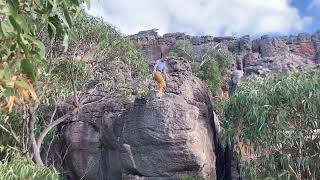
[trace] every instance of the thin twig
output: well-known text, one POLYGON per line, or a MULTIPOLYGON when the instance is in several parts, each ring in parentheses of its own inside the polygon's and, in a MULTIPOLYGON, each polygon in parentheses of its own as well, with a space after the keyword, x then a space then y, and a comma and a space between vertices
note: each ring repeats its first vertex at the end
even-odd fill
POLYGON ((76 82, 74 71, 75 66, 74 68, 74 66, 75 56, 77 52, 80 45, 79 43, 75 48, 71 61, 70 66, 71 82, 73 90, 74 96, 74 102, 77 107, 79 105, 77 93, 75 84, 76 82))
POLYGON ((19 146, 20 147, 22 147, 22 145, 19 139, 13 131, 12 128, 9 127, 9 129, 4 126, 0 124, 0 128, 11 136, 12 136, 19 146))
POLYGON ((68 145, 67 149, 66 150, 62 159, 61 158, 62 162, 63 163, 67 155, 71 145, 68 145))
POLYGON ((51 146, 53 142, 54 138, 52 138, 49 144, 49 146, 46 154, 46 158, 45 163, 47 167, 48 165, 48 160, 49 154, 51 147, 51 146))
POLYGON ((53 122, 55 115, 57 111, 58 106, 56 101, 54 98, 55 106, 54 111, 52 115, 51 116, 50 120, 50 124, 53 122))

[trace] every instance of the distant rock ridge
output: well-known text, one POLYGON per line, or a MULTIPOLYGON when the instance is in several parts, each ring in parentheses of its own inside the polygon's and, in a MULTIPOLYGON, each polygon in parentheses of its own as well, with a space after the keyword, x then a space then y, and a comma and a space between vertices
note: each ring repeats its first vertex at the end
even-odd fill
POLYGON ((304 58, 315 61, 316 63, 320 63, 320 31, 313 34, 301 33, 297 35, 272 37, 267 35, 263 35, 260 39, 251 40, 250 36, 246 35, 239 38, 230 36, 225 37, 203 36, 191 36, 184 33, 176 32, 178 33, 168 33, 161 36, 157 33, 157 29, 151 29, 153 30, 142 31, 136 34, 128 36, 131 40, 136 42, 142 46, 148 57, 152 60, 156 59, 160 57, 160 52, 168 52, 175 44, 177 42, 181 40, 185 40, 190 41, 192 45, 196 46, 204 44, 213 43, 220 43, 222 42, 228 45, 229 49, 234 53, 238 55, 245 55, 248 53, 260 53, 262 56, 267 57, 278 55, 278 53, 283 53, 283 50, 304 58))
POLYGON ((143 50, 151 62, 156 59, 160 58, 161 52, 168 53, 171 49, 175 47, 176 43, 183 40, 192 43, 194 54, 196 54, 205 48, 212 48, 211 50, 215 51, 214 47, 217 47, 218 44, 227 49, 235 55, 234 62, 230 68, 230 72, 227 78, 226 86, 228 87, 229 92, 234 92, 242 78, 254 74, 265 76, 271 74, 277 74, 279 73, 286 74, 302 70, 319 68, 320 62, 320 31, 313 34, 300 33, 296 36, 285 36, 273 37, 265 35, 258 39, 252 40, 248 34, 239 38, 233 37, 194 36, 187 35, 186 33, 168 33, 161 36, 154 30, 142 31, 133 35, 127 36, 132 40, 142 47, 143 50))

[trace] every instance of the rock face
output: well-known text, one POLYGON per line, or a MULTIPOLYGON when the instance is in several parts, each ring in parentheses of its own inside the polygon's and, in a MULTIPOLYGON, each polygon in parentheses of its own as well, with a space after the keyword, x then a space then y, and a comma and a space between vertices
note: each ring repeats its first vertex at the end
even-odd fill
POLYGON ((286 73, 302 69, 310 69, 315 67, 320 61, 320 31, 312 35, 302 33, 297 36, 274 37, 270 37, 266 35, 258 39, 251 41, 249 34, 240 38, 230 37, 195 36, 190 36, 183 33, 171 33, 159 36, 155 30, 141 32, 135 35, 129 36, 129 38, 141 45, 149 58, 152 61, 160 57, 160 51, 167 53, 178 41, 183 40, 189 41, 193 46, 195 53, 205 48, 212 47, 219 43, 223 46, 227 46, 228 49, 237 56, 237 70, 243 70, 245 75, 256 74, 260 74, 265 72, 272 73, 286 73), (244 67, 240 64, 244 63, 244 67))
POLYGON ((216 179, 216 170, 215 165, 216 161, 214 140, 216 132, 217 118, 214 114, 206 88, 200 80, 192 75, 190 63, 182 59, 170 59, 168 68, 167 92, 162 95, 153 91, 149 92, 145 98, 137 98, 134 103, 124 105, 119 98, 110 97, 100 92, 92 93, 87 99, 84 106, 75 117, 60 127, 60 134, 61 140, 65 145, 64 152, 66 152, 64 163, 64 169, 69 171, 68 178, 73 179, 92 179, 131 180, 136 179, 153 180, 164 179, 162 180, 177 179, 183 175, 189 175, 197 178, 216 179))
POLYGON ((320 31, 312 35, 301 33, 296 36, 275 37, 271 37, 267 35, 263 36, 259 39, 251 40, 249 35, 244 36, 239 38, 231 37, 195 36, 190 36, 183 33, 171 33, 160 36, 157 34, 156 30, 151 30, 149 31, 144 31, 134 35, 129 36, 129 38, 141 45, 149 58, 152 61, 160 57, 160 51, 167 53, 170 49, 174 47, 177 42, 182 40, 189 41, 193 47, 193 54, 197 55, 204 50, 215 51, 218 49, 225 48, 232 52, 236 56, 234 63, 230 68, 230 72, 226 83, 229 93, 234 91, 242 79, 253 74, 262 75, 264 76, 270 74, 287 74, 301 70, 312 69, 319 67, 320 59, 320 31))

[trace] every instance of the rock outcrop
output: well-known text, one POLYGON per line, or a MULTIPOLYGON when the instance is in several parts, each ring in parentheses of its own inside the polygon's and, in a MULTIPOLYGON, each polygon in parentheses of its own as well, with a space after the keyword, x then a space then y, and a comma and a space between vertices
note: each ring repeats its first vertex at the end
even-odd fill
POLYGON ((216 179, 215 133, 219 130, 217 119, 213 111, 208 93, 203 83, 197 78, 192 75, 190 63, 182 59, 170 59, 168 65, 168 74, 167 91, 164 95, 151 90, 144 98, 136 98, 135 102, 124 104, 120 98, 109 96, 101 92, 92 92, 85 96, 84 105, 74 117, 60 127, 60 141, 66 145, 62 148, 65 153, 63 167, 68 173, 69 179, 89 179, 134 180, 138 179, 151 180, 162 180, 177 179, 184 174, 198 178, 216 179))
POLYGON ((190 36, 183 33, 171 33, 160 36, 157 34, 156 30, 151 30, 149 31, 144 31, 134 35, 129 36, 129 38, 141 45, 146 54, 149 58, 152 61, 160 57, 160 51, 166 53, 175 46, 176 43, 182 40, 189 41, 193 47, 193 54, 197 55, 204 50, 215 51, 222 48, 227 49, 233 53, 236 57, 234 63, 230 68, 230 72, 226 81, 226 87, 229 87, 228 92, 232 93, 239 84, 241 80, 253 74, 261 75, 265 76, 269 74, 286 74, 302 70, 313 69, 319 67, 320 59, 320 31, 312 35, 301 33, 296 36, 272 37, 265 35, 258 39, 252 41, 249 35, 244 36, 239 38, 231 37, 195 36, 190 36))

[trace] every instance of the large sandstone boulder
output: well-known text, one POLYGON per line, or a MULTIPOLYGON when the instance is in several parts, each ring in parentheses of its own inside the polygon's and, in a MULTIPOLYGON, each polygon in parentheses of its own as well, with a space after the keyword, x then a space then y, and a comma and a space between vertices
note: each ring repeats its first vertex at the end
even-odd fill
POLYGON ((208 93, 203 83, 191 74, 191 64, 183 59, 170 59, 168 66, 167 91, 164 95, 152 90, 143 98, 137 98, 134 102, 123 101, 123 97, 112 96, 99 92, 94 91, 83 95, 83 106, 74 117, 59 127, 63 166, 69 179, 92 179, 131 180, 135 179, 154 180, 162 180, 177 179, 184 174, 198 178, 216 179, 216 162, 214 137, 219 128, 218 120, 213 111, 208 93))
POLYGON ((165 178, 163 179, 178 178, 182 175, 190 175, 199 178, 212 179, 216 179, 214 144, 214 116, 207 90, 200 80, 192 76, 190 64, 182 60, 171 60, 169 63, 169 76, 167 93, 162 95, 155 92, 150 92, 145 99, 137 100, 131 110, 127 111, 117 126, 119 132, 121 148, 120 153, 120 157, 124 174, 129 175, 135 175, 147 177, 154 177, 148 179, 165 178))

